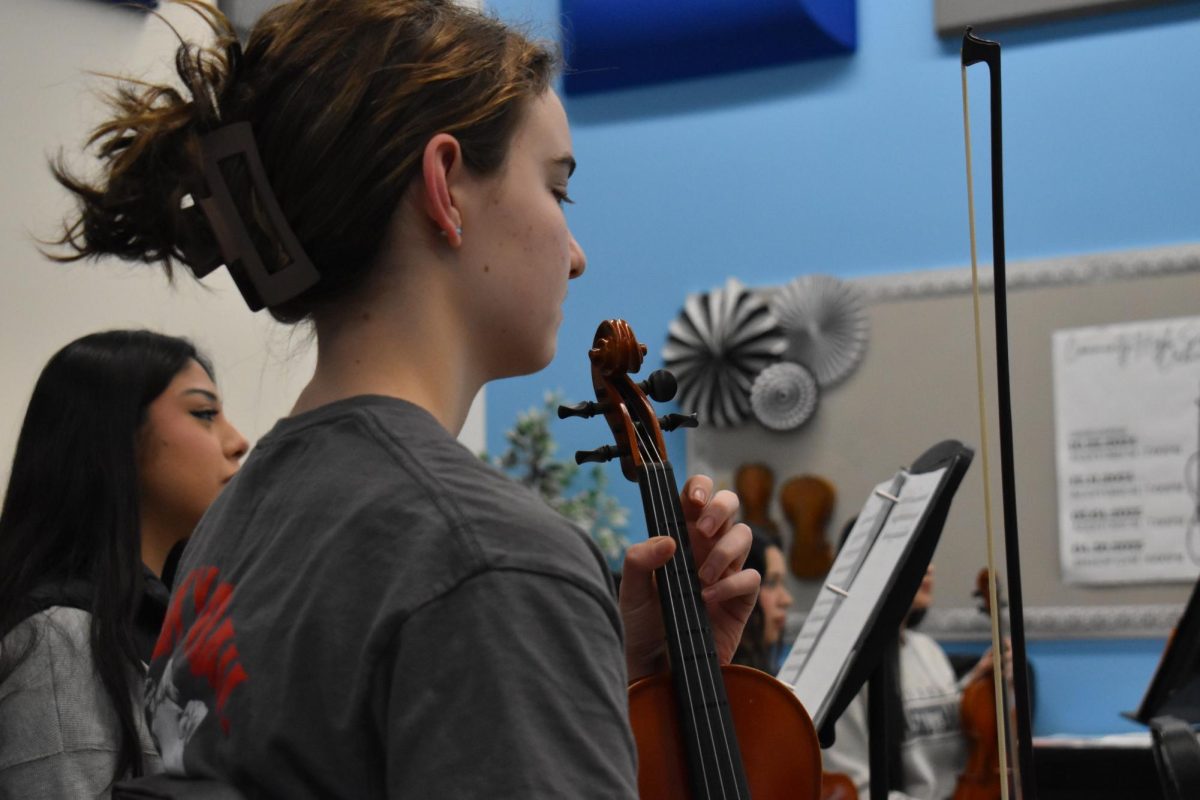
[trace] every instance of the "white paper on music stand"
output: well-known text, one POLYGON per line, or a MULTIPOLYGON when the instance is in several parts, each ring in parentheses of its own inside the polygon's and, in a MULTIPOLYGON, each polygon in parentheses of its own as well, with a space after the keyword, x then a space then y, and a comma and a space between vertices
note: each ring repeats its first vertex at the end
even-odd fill
POLYGON ((944 468, 923 474, 906 474, 895 505, 881 498, 879 492, 889 493, 894 481, 879 484, 865 505, 845 545, 840 552, 819 595, 778 675, 779 679, 791 687, 810 714, 818 730, 823 724, 826 711, 883 601, 886 591, 903 560, 945 473, 944 468), (880 513, 887 515, 881 530, 872 538, 880 513), (846 596, 839 594, 832 586, 845 592, 846 596))

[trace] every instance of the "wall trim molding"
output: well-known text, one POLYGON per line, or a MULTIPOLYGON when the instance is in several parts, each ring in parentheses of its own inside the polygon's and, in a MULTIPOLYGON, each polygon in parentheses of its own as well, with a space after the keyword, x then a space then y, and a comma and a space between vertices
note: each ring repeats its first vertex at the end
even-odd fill
MULTIPOLYGON (((1007 269, 1008 289, 1014 291, 1052 286, 1081 285, 1111 281, 1200 272, 1200 242, 1145 249, 1113 251, 1051 259, 1009 263, 1007 269)), ((849 281, 863 290, 865 302, 880 303, 966 294, 971 293, 971 271, 969 267, 933 269, 857 278, 849 281)), ((990 291, 993 281, 991 265, 980 265, 980 291, 990 291)))
MULTIPOLYGON (((1175 604, 1147 604, 1120 606, 1075 606, 1029 607, 1024 609, 1025 633, 1029 640, 1093 639, 1102 638, 1165 638, 1175 626, 1183 612, 1184 606, 1175 604)), ((991 634, 988 619, 975 609, 967 608, 942 609, 932 608, 928 612, 919 630, 937 639, 945 641, 988 640, 991 634)))

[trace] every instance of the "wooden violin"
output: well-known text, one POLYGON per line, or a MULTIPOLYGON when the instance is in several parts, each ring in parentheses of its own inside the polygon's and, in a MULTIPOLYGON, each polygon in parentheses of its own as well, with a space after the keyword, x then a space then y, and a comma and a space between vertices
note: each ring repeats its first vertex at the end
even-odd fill
POLYGON ((803 475, 788 480, 780 490, 780 503, 793 531, 789 562, 792 573, 800 579, 816 579, 827 574, 834 560, 833 550, 826 538, 826 532, 836 501, 836 490, 828 480, 816 475, 803 475))
POLYGON ((822 775, 820 800, 859 800, 859 795, 856 786, 849 776, 843 773, 827 772, 822 775))
POLYGON ((768 510, 774 489, 774 474, 769 466, 759 463, 748 463, 741 466, 736 470, 734 478, 734 490, 739 499, 742 519, 752 530, 763 534, 782 550, 783 545, 777 525, 769 516, 768 510))
MULTIPOLYGON (((968 745, 966 766, 960 775, 952 800, 1000 800, 1002 794, 1000 778, 1000 754, 993 674, 990 670, 978 676, 964 688, 961 703, 961 718, 963 733, 968 745)), ((986 566, 977 574, 975 595, 980 598, 981 612, 990 616, 991 612, 988 572, 986 566)))
POLYGON ((628 376, 639 371, 646 348, 622 319, 601 322, 589 353, 596 401, 560 408, 559 417, 604 415, 616 444, 575 454, 578 463, 619 458, 624 476, 640 486, 649 535, 674 537, 677 546, 671 561, 655 573, 667 642, 670 671, 638 680, 629 687, 630 718, 638 750, 640 796, 646 800, 690 798, 705 800, 744 798, 819 798, 821 764, 818 739, 810 717, 791 690, 768 674, 743 666, 720 666, 692 557, 692 552, 675 480, 661 431, 696 424, 694 415, 671 414, 659 420, 646 396, 662 401, 674 396, 675 378, 662 369, 639 385, 628 376))

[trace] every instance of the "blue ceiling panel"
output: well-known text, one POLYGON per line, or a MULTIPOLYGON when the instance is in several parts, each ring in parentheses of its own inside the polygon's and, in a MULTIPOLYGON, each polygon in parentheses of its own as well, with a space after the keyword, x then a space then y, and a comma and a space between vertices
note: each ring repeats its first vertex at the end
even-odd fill
POLYGON ((567 54, 569 68, 564 81, 567 94, 584 94, 851 53, 856 47, 855 0, 643 0, 562 0, 567 54))

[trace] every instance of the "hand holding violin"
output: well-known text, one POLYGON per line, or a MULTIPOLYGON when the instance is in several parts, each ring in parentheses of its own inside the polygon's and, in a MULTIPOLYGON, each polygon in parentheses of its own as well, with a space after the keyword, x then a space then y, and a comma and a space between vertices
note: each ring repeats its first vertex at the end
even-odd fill
MULTIPOLYGON (((699 577, 720 664, 729 664, 757 598, 760 576, 756 571, 743 568, 752 539, 749 527, 735 521, 739 505, 737 496, 726 489, 713 494, 713 480, 698 474, 686 482, 681 493, 681 501, 699 577)), ((625 626, 627 667, 630 681, 667 669, 667 650, 659 596, 654 584, 653 571, 669 563, 677 547, 673 538, 658 536, 632 546, 627 551, 620 595, 620 607, 625 626)))
POLYGON ((638 746, 638 788, 642 800, 740 798, 818 798, 822 772, 817 737, 809 716, 792 691, 764 672, 728 664, 756 599, 760 576, 742 568, 752 539, 748 527, 732 522, 739 503, 733 492, 713 492, 712 479, 695 476, 679 492, 666 452, 663 430, 696 426, 695 415, 668 414, 660 419, 648 399, 664 402, 675 396, 675 378, 663 370, 636 384, 629 375, 638 371, 647 350, 624 320, 606 320, 599 325, 589 354, 596 400, 559 408, 559 417, 604 415, 615 444, 576 453, 577 462, 606 461, 619 457, 623 475, 640 487, 650 540, 628 551, 620 601, 626 625, 628 673, 637 679, 629 688, 630 723, 638 746))

